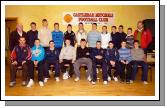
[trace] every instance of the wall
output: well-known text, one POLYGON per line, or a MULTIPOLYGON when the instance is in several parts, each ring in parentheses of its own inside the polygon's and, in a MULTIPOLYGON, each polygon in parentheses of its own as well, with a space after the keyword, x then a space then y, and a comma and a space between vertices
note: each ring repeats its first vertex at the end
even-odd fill
MULTIPOLYGON (((86 6, 80 5, 82 6, 71 6, 73 5, 67 6, 60 5, 58 6, 54 5, 50 6, 43 5, 37 6, 33 5, 32 7, 31 5, 27 6, 19 5, 20 6, 14 5, 7 5, 5 8, 5 17, 18 17, 18 21, 22 23, 24 27, 24 30, 27 31, 30 29, 30 23, 33 21, 37 23, 37 29, 41 27, 41 21, 44 17, 45 18, 48 20, 50 29, 53 30, 53 26, 54 22, 59 22, 60 24, 60 28, 63 32, 64 31, 66 30, 66 26, 62 26, 62 13, 65 12, 115 12, 115 16, 114 25, 119 26, 120 24, 124 25, 125 31, 126 32, 128 27, 132 27, 133 30, 136 29, 136 25, 137 21, 145 19, 154 19, 155 17, 155 7, 150 5, 149 6, 145 5, 141 6, 134 5, 130 6, 112 5, 98 6, 92 5, 86 6)), ((88 31, 91 30, 91 26, 89 25, 85 25, 85 29, 88 31)), ((77 26, 73 26, 73 30, 76 31, 77 31, 77 26)), ((101 27, 99 25, 98 30, 102 31, 101 30, 101 27)), ((108 30, 111 31, 111 27, 110 26, 108 30)))

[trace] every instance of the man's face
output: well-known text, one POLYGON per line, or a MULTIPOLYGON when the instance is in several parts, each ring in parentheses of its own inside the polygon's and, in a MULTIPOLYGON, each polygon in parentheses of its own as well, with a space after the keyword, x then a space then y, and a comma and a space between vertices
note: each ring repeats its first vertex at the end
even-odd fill
POLYGON ((84 28, 83 25, 84 24, 79 24, 78 28, 79 26, 79 30, 82 30, 84 28))
POLYGON ((106 33, 107 32, 107 28, 106 27, 102 27, 102 32, 106 33))
POLYGON ((123 28, 121 27, 119 27, 119 32, 122 33, 123 32, 123 28))
POLYGON ((16 27, 18 31, 23 31, 23 25, 21 24, 17 24, 17 26, 16 27))
POLYGON ((66 40, 65 42, 68 47, 70 44, 70 40, 66 40))
POLYGON ((94 24, 92 24, 92 30, 96 30, 97 28, 98 27, 94 24))
POLYGON ((55 30, 59 30, 59 25, 55 25, 54 28, 55 30))
POLYGON ((113 48, 114 44, 113 46, 113 43, 109 43, 109 47, 112 48, 113 48))
POLYGON ((72 27, 70 26, 68 26, 67 29, 68 31, 72 31, 72 27))
POLYGON ((112 27, 112 32, 116 32, 116 28, 112 27))
POLYGON ((136 41, 134 44, 134 48, 138 48, 139 46, 139 45, 136 41))
POLYGON ((35 40, 35 45, 38 46, 40 45, 40 41, 39 40, 35 40))
POLYGON ((43 26, 46 27, 48 26, 48 22, 47 21, 43 21, 43 26))
POLYGON ((122 47, 126 47, 126 42, 122 42, 121 45, 122 47))
POLYGON ((131 30, 127 30, 127 34, 131 34, 133 32, 131 30))
POLYGON ((138 30, 139 29, 142 29, 143 27, 143 25, 140 21, 137 25, 138 30))
POLYGON ((49 48, 53 48, 54 46, 54 42, 50 42, 49 46, 51 47, 49 48))
POLYGON ((23 45, 24 45, 26 41, 25 38, 20 38, 19 41, 20 44, 23 45))
POLYGON ((81 47, 85 47, 86 45, 86 41, 81 41, 80 43, 81 47))
POLYGON ((101 47, 101 43, 97 42, 99 43, 96 43, 96 46, 99 50, 101 47))
POLYGON ((35 24, 31 24, 31 30, 36 30, 36 25, 35 24))

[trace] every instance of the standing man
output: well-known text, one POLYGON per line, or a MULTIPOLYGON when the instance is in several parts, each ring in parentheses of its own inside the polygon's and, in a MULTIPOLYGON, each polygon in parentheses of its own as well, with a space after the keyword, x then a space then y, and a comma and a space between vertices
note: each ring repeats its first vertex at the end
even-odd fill
POLYGON ((35 41, 38 37, 38 31, 36 29, 36 24, 37 23, 33 22, 29 25, 31 26, 31 31, 30 29, 27 33, 27 43, 30 47, 31 49, 34 45, 35 41))
POLYGON ((87 42, 87 33, 84 28, 84 26, 82 22, 80 22, 78 26, 79 29, 76 33, 76 37, 77 45, 79 48, 80 44, 81 39, 85 39, 87 42))
POLYGON ((43 19, 42 22, 42 27, 39 31, 38 33, 38 37, 40 40, 40 44, 44 47, 45 51, 46 51, 46 50, 49 46, 49 41, 52 40, 52 35, 50 29, 48 27, 48 23, 46 19, 43 19))
POLYGON ((150 43, 151 43, 152 39, 152 35, 149 29, 145 29, 142 21, 139 21, 137 24, 137 30, 135 30, 134 35, 134 40, 139 40, 139 44, 142 49, 143 49, 145 53, 147 52, 147 48, 150 43))
POLYGON ((25 37, 25 41, 27 41, 26 31, 25 33, 23 30, 23 25, 19 23, 18 25, 17 23, 16 30, 11 32, 9 40, 9 45, 11 53, 12 52, 14 47, 17 45, 19 45, 19 41, 18 41, 20 37, 25 37))
POLYGON ((118 40, 117 38, 118 44, 118 49, 122 48, 121 47, 121 43, 124 39, 125 41, 126 35, 127 37, 126 33, 124 33, 123 29, 123 25, 120 25, 118 29, 118 40))
POLYGON ((19 37, 19 45, 16 45, 11 53, 11 59, 10 74, 10 82, 9 86, 12 87, 16 84, 16 76, 17 68, 18 66, 22 66, 23 71, 22 72, 22 85, 24 86, 26 85, 27 75, 28 67, 28 63, 27 63, 31 58, 32 54, 31 56, 31 50, 30 48, 26 43, 25 37, 19 37))
POLYGON ((111 38, 110 33, 107 32, 107 26, 103 26, 102 28, 101 39, 102 48, 106 50, 108 46, 109 41, 111 41, 111 38))
POLYGON ((118 35, 117 28, 116 26, 112 26, 111 38, 116 49, 117 49, 120 47, 119 43, 120 45, 119 41, 120 43, 120 39, 118 35))

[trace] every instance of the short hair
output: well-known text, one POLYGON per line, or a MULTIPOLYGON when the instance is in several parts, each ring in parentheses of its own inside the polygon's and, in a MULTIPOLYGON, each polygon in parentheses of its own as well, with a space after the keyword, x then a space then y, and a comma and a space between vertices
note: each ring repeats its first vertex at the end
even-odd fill
POLYGON ((118 27, 115 26, 113 26, 111 27, 116 29, 118 27))
POLYGON ((35 38, 35 42, 37 40, 40 41, 40 39, 38 38, 36 39, 35 38))
POLYGON ((81 39, 80 42, 86 42, 86 40, 85 39, 81 39))
POLYGON ((67 40, 71 41, 70 38, 65 38, 65 42, 67 40))
POLYGON ((142 23, 143 25, 143 21, 138 21, 138 23, 142 23))
POLYGON ((19 39, 20 40, 22 38, 26 39, 25 38, 24 36, 20 36, 19 39))
POLYGON ((129 28, 127 29, 132 31, 132 28, 129 28))
POLYGON ((67 27, 72 27, 72 25, 70 24, 68 24, 67 27))
POLYGON ((101 43, 101 41, 96 41, 96 45, 98 43, 101 43))
POLYGON ((42 22, 47 22, 47 19, 43 19, 42 22))
POLYGON ((36 27, 36 23, 35 22, 31 22, 30 25, 35 25, 36 27))
POLYGON ((54 23, 54 26, 57 25, 59 26, 59 23, 55 22, 57 23, 54 23))
POLYGON ((92 25, 96 25, 97 27, 97 23, 92 23, 92 25))
POLYGON ((133 44, 134 43, 139 43, 139 40, 134 40, 133 44))
POLYGON ((109 45, 110 43, 114 44, 114 42, 113 41, 109 41, 109 45))
POLYGON ((83 23, 81 21, 79 24, 83 25, 83 23))
POLYGON ((107 26, 101 26, 103 27, 101 28, 105 27, 107 30, 107 26))
POLYGON ((119 28, 120 26, 123 30, 123 25, 119 25, 119 28))
POLYGON ((49 44, 52 42, 55 43, 53 42, 55 41, 51 40, 50 39, 49 44))
POLYGON ((121 44, 123 42, 127 42, 125 38, 124 40, 121 41, 121 44))

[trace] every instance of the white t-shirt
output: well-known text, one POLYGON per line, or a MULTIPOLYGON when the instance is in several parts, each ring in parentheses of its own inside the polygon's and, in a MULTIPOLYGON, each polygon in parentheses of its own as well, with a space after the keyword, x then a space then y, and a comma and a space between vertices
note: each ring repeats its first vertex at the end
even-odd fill
POLYGON ((111 37, 110 33, 101 33, 101 40, 102 48, 106 49, 108 46, 109 41, 111 41, 111 37))
POLYGON ((85 30, 79 30, 81 31, 77 31, 76 35, 77 45, 80 45, 80 40, 83 39, 87 40, 87 34, 85 30))

